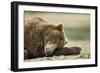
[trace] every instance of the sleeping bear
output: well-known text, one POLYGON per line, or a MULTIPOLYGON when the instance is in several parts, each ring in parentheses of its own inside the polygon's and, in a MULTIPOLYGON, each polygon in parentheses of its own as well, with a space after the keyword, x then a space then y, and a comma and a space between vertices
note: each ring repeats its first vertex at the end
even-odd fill
POLYGON ((47 56, 47 57, 55 55, 68 55, 79 54, 81 50, 81 48, 79 47, 64 47, 65 43, 66 45, 68 41, 67 42, 64 35, 63 26, 64 25, 60 24, 56 25, 49 23, 45 20, 39 17, 35 17, 29 20, 25 20, 24 23, 25 23, 24 30, 24 59, 29 59, 41 57, 47 56))

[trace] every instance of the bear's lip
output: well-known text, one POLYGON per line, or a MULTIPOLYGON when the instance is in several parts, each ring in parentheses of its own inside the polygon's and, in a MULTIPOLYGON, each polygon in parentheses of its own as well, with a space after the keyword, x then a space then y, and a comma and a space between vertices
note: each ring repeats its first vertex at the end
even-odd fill
POLYGON ((45 56, 52 56, 52 54, 53 53, 49 52, 44 53, 47 55, 45 56))
POLYGON ((45 48, 45 55, 47 56, 51 56, 53 53, 55 49, 55 47, 53 50, 49 50, 45 48))

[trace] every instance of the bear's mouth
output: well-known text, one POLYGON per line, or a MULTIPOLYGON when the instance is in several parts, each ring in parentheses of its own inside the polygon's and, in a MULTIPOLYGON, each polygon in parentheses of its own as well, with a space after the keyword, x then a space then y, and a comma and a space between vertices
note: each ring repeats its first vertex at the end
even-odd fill
POLYGON ((45 53, 47 57, 49 57, 53 55, 53 53, 49 52, 47 52, 45 53))
POLYGON ((47 56, 52 56, 52 55, 56 48, 56 45, 54 44, 47 44, 44 49, 46 57, 47 56))

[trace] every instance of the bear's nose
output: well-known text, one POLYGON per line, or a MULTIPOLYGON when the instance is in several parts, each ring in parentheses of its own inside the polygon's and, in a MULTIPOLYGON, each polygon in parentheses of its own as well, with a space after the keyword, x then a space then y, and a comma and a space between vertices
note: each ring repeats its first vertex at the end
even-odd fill
POLYGON ((50 52, 46 52, 46 56, 52 56, 52 53, 50 52))
POLYGON ((47 43, 44 49, 46 56, 51 56, 56 48, 56 45, 54 44, 47 43))

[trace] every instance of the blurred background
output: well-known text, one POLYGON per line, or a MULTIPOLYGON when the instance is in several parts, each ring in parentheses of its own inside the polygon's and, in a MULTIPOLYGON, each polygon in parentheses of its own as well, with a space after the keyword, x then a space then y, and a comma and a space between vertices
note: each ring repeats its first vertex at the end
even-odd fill
POLYGON ((24 20, 29 20, 34 17, 38 17, 42 18, 48 22, 49 23, 55 24, 53 25, 63 24, 64 28, 65 35, 68 40, 68 44, 64 45, 68 47, 77 46, 82 48, 81 54, 77 57, 74 56, 69 58, 72 58, 70 59, 75 58, 82 58, 83 60, 83 58, 87 59, 85 58, 90 58, 90 14, 82 13, 68 13, 52 12, 41 12, 37 11, 39 12, 33 11, 24 11, 24 20))
POLYGON ((25 11, 25 19, 30 19, 36 16, 40 17, 47 21, 48 22, 56 25, 61 24, 63 24, 65 33, 67 38, 71 40, 89 40, 90 38, 90 14, 84 14, 80 13, 82 14, 78 13, 60 13, 46 12, 37 12, 29 11, 25 11))

